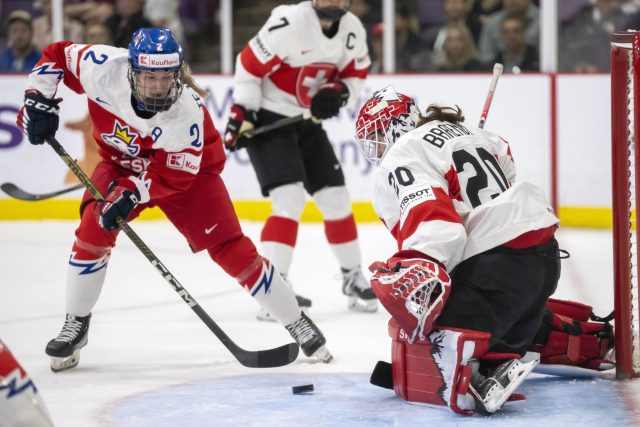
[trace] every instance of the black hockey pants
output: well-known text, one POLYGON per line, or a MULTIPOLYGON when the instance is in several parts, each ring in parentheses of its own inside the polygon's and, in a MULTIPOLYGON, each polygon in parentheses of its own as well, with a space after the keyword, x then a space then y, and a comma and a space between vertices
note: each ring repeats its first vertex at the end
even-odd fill
POLYGON ((522 249, 514 249, 501 246, 474 256, 460 263, 451 273, 452 283, 450 296, 437 322, 441 326, 458 327, 492 333, 490 351, 516 353, 523 355, 531 344, 541 324, 547 299, 555 291, 560 274, 560 258, 557 241, 553 237, 549 242, 538 246, 522 249))

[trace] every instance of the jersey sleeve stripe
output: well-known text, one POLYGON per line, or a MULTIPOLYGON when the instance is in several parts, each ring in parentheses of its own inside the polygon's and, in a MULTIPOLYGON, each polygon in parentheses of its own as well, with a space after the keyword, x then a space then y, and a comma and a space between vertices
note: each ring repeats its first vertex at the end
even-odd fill
POLYGON ((247 72, 256 77, 260 78, 266 75, 274 69, 282 61, 277 55, 265 63, 261 63, 249 45, 247 45, 242 51, 240 55, 240 62, 247 72))
POLYGON ((357 61, 353 60, 347 64, 347 65, 343 70, 339 72, 339 79, 350 78, 356 78, 365 79, 368 74, 368 67, 360 69, 356 69, 356 62, 357 61))
POLYGON ((77 55, 75 71, 75 73, 74 73, 77 78, 80 79, 80 62, 83 54, 85 50, 86 50, 92 45, 87 45, 79 51, 77 55))
POLYGON ((403 240, 408 237, 414 234, 422 222, 436 221, 441 221, 458 224, 463 224, 462 220, 456 211, 452 201, 441 188, 432 188, 436 196, 436 200, 428 200, 416 205, 410 209, 401 225, 398 235, 399 240, 403 240))

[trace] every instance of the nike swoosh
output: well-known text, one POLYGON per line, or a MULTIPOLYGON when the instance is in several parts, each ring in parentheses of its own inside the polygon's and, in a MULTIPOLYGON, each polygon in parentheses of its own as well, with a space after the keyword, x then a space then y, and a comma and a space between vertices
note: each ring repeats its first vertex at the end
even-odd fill
POLYGON ((313 50, 314 49, 310 49, 306 50, 301 50, 301 55, 304 55, 313 50))
POLYGON ((218 225, 219 224, 215 224, 215 225, 209 228, 205 228, 205 234, 210 234, 218 225))
POLYGON ((101 99, 99 98, 101 97, 96 97, 96 101, 102 103, 109 105, 112 105, 106 101, 105 101, 101 99))

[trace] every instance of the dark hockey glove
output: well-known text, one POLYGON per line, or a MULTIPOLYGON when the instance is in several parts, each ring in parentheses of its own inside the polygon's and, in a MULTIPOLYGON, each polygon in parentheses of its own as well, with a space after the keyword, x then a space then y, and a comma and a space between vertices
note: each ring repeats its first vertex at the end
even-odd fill
POLYGON ((226 148, 230 151, 234 151, 238 149, 246 147, 248 142, 247 138, 243 138, 242 134, 254 128, 257 122, 257 116, 256 112, 252 110, 248 110, 240 104, 234 104, 231 108, 229 119, 224 135, 224 143, 226 148))
POLYGON ((114 231, 119 227, 115 218, 119 217, 126 220, 141 200, 141 195, 136 185, 131 179, 124 178, 112 182, 108 188, 106 198, 100 211, 99 224, 104 228, 110 231, 114 231))
POLYGON ((323 84, 318 91, 313 97, 311 101, 310 109, 312 116, 321 119, 326 119, 337 116, 340 108, 346 104, 349 96, 349 92, 345 84, 339 81, 323 84))
POLYGON ((44 143, 46 138, 55 136, 59 123, 59 104, 62 100, 61 98, 53 99, 45 97, 42 93, 36 90, 25 91, 24 104, 18 114, 16 121, 18 127, 22 129, 28 137, 30 144, 39 145, 44 143))

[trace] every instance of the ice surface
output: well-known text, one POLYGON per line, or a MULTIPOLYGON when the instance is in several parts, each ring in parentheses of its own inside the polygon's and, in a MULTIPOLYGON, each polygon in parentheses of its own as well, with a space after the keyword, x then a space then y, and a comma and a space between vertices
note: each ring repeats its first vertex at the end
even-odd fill
MULTIPOLYGON (((329 365, 314 363, 303 356, 287 367, 262 370, 241 367, 125 236, 121 236, 112 257, 102 295, 93 313, 88 346, 83 350, 78 368, 53 375, 44 348, 48 340, 56 336, 63 322, 66 269, 75 222, 41 222, 0 222, 0 336, 35 380, 57 427, 125 426, 222 426, 229 425, 310 426, 519 425, 567 426, 571 424, 599 426, 640 425, 640 384, 636 381, 619 382, 604 378, 571 380, 532 374, 520 390, 528 396, 525 402, 508 404, 504 412, 487 419, 477 416, 467 418, 454 415, 445 409, 403 403, 391 392, 368 384, 369 373, 378 360, 390 360, 390 341, 386 327, 388 316, 383 310, 373 314, 350 313, 340 289, 339 269, 324 238, 321 224, 302 224, 290 277, 297 292, 314 300, 311 315, 323 330, 336 360, 329 365), (292 395, 291 386, 314 383, 314 394, 292 395)), ((221 327, 241 346, 251 350, 279 346, 291 340, 282 326, 255 321, 256 303, 205 254, 192 255, 182 237, 166 222, 139 222, 132 225, 156 254, 221 327)), ((570 251, 572 258, 563 261, 563 274, 556 296, 573 299, 593 305, 597 314, 606 315, 613 307, 610 231, 561 230, 558 236, 561 247, 570 251)), ((359 225, 364 263, 386 258, 394 252, 396 246, 381 224, 359 225)), ((242 227, 255 241, 259 235, 261 224, 246 222, 242 227)))

